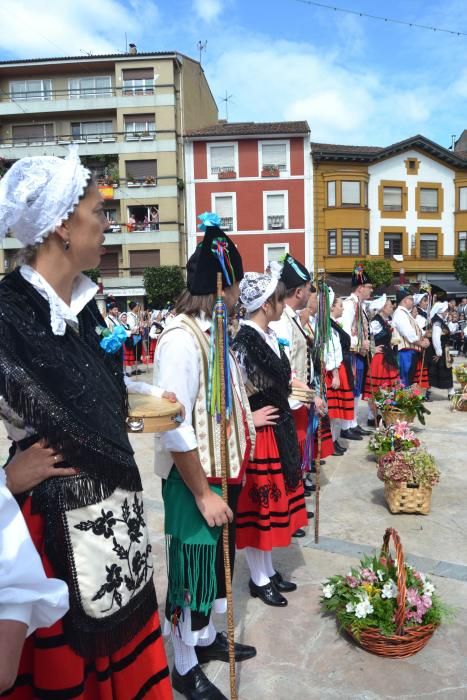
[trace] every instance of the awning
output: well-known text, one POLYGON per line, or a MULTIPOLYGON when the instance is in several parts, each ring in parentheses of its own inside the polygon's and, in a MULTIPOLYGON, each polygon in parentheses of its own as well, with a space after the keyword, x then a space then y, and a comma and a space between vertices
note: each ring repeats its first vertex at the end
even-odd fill
POLYGON ((463 297, 461 296, 467 296, 467 285, 463 284, 453 276, 443 276, 434 275, 428 278, 428 281, 436 292, 436 288, 444 292, 448 295, 463 297))

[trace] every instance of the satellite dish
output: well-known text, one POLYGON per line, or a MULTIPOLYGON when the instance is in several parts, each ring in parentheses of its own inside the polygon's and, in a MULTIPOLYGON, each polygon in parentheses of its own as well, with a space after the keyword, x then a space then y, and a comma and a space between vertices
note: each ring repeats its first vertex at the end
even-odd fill
POLYGON ((403 262, 404 260, 404 256, 402 255, 396 254, 398 255, 393 255, 394 260, 396 260, 398 262, 403 262))

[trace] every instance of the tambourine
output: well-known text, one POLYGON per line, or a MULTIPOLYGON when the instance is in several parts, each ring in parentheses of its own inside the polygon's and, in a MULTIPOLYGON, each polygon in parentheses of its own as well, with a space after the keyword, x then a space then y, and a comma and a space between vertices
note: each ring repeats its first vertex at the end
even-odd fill
POLYGON ((314 401, 315 395, 315 391, 308 389, 304 389, 297 387, 292 387, 292 391, 289 398, 300 402, 304 404, 310 404, 314 401))
POLYGON ((128 433, 159 433, 169 431, 178 427, 183 420, 181 416, 181 405, 177 402, 172 402, 164 398, 159 398, 149 395, 133 394, 129 394, 129 413, 126 423, 128 433))

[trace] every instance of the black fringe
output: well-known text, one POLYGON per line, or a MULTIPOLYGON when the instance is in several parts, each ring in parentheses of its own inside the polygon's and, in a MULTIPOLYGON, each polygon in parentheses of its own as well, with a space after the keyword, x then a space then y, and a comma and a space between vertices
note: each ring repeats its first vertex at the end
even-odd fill
POLYGON ((86 474, 82 473, 74 476, 48 479, 35 487, 32 493, 32 513, 43 513, 47 512, 52 516, 59 517, 63 512, 95 504, 111 496, 115 489, 109 483, 94 478, 86 474))

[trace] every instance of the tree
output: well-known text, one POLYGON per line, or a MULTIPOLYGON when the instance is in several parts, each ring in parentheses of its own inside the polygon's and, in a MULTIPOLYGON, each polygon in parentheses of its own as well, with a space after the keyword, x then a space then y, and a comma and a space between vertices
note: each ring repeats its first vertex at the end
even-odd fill
POLYGON ((376 288, 389 286, 393 279, 393 273, 391 263, 389 260, 375 260, 367 259, 360 261, 355 261, 355 266, 361 264, 370 281, 374 286, 376 288))
POLYGON ((454 269, 455 277, 463 283, 461 284, 467 285, 467 251, 460 251, 454 259, 454 269))
POLYGON ((100 270, 97 268, 91 268, 93 269, 86 270, 85 269, 84 274, 88 276, 93 282, 97 284, 100 276, 100 270))
POLYGON ((151 267, 144 270, 143 277, 144 285, 149 302, 152 305, 156 308, 163 308, 168 302, 172 303, 181 293, 185 287, 185 280, 181 268, 177 266, 162 266, 158 267, 151 267))

